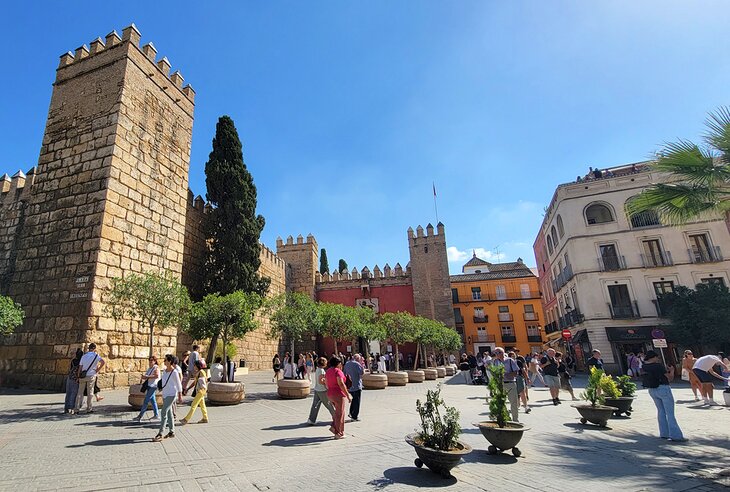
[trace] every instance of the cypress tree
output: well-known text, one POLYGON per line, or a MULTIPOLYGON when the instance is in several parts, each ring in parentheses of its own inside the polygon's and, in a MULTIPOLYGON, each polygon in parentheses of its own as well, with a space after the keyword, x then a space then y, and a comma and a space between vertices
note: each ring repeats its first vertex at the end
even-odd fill
POLYGON ((324 274, 329 272, 329 266, 326 251, 323 247, 321 250, 320 261, 320 267, 319 269, 320 273, 324 275, 324 274))
POLYGON ((339 259, 338 270, 341 274, 344 271, 348 271, 348 266, 345 260, 343 259, 339 259))
POLYGON ((226 295, 239 290, 264 296, 268 290, 270 279, 259 275, 261 245, 258 240, 265 223, 264 216, 256 215, 257 191, 251 175, 247 169, 243 159, 241 143, 233 121, 229 116, 222 116, 216 126, 216 133, 212 143, 213 149, 205 166, 207 193, 206 198, 213 208, 206 223, 209 242, 209 250, 205 270, 205 284, 207 293, 216 293, 226 295))

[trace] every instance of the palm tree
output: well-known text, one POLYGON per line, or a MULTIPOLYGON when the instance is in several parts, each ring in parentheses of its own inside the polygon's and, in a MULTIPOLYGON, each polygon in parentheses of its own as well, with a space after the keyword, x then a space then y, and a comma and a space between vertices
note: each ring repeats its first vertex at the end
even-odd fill
POLYGON ((730 107, 721 107, 709 115, 705 123, 707 130, 703 137, 704 143, 702 147, 690 141, 682 140, 675 143, 668 143, 658 155, 658 159, 652 166, 655 171, 670 174, 668 182, 652 184, 628 203, 627 207, 629 214, 653 211, 659 215, 663 223, 673 225, 680 225, 702 216, 724 213, 726 224, 730 231, 730 107))

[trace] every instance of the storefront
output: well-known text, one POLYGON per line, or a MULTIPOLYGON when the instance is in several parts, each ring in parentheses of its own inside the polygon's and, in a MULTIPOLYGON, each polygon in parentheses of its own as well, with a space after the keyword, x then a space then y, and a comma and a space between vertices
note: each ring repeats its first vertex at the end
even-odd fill
POLYGON ((587 371, 587 361, 591 356, 592 348, 585 328, 577 331, 571 340, 572 355, 574 358, 576 366, 576 370, 581 371, 587 371))
MULTIPOLYGON (((645 353, 649 350, 654 350, 652 339, 652 331, 661 327, 653 326, 642 326, 629 328, 607 327, 606 329, 607 337, 610 344, 617 367, 623 375, 628 372, 628 361, 627 357, 629 353, 645 353)), ((674 346, 670 343, 669 348, 664 350, 664 354, 667 364, 676 364, 674 346)))

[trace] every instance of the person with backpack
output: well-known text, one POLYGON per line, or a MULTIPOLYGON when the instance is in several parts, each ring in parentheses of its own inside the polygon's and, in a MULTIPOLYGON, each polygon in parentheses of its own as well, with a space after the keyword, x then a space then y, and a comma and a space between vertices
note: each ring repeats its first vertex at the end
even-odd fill
POLYGON ((168 354, 164 358, 165 370, 157 384, 162 393, 163 399, 163 405, 159 430, 157 435, 153 438, 153 442, 159 442, 164 438, 175 438, 174 427, 174 422, 173 405, 178 395, 182 393, 182 379, 179 373, 173 365, 174 355, 168 354), (169 428, 169 432, 163 437, 165 427, 169 428))
POLYGON ((85 390, 87 398, 87 413, 93 413, 93 408, 92 404, 94 397, 94 388, 96 384, 97 374, 104 367, 105 361, 96 352, 96 343, 90 343, 88 347, 88 351, 81 357, 78 368, 78 377, 79 385, 74 412, 77 414, 80 412, 85 390))
MULTIPOLYGON (((191 386, 195 386, 196 393, 188 413, 180 422, 181 425, 187 424, 191 420, 198 405, 200 405, 202 415, 202 419, 197 423, 208 423, 208 415, 205 403, 205 398, 207 391, 207 384, 208 376, 204 359, 199 359, 195 361, 194 366, 195 370, 191 379, 191 386)), ((183 391, 186 392, 189 387, 183 391)))

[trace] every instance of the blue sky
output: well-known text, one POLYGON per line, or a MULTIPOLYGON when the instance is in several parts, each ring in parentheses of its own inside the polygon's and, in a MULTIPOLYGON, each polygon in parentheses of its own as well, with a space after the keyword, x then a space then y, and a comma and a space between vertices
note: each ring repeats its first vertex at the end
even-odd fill
POLYGON ((351 268, 408 262, 406 228, 435 221, 431 182, 436 182, 439 217, 446 227, 452 270, 456 272, 474 247, 487 259, 498 251, 506 261, 522 257, 533 266, 532 244, 555 186, 587 171, 588 166, 603 167, 647 159, 663 142, 680 138, 698 139, 706 113, 729 102, 730 62, 726 49, 730 42, 730 6, 727 2, 641 1, 405 1, 377 0, 357 2, 214 2, 102 2, 41 2, 5 4, 0 22, 0 37, 5 48, 0 83, 0 174, 36 165, 58 56, 135 21, 145 42, 151 41, 197 91, 190 177, 193 192, 205 195, 204 168, 218 116, 228 113, 235 121, 244 146, 244 157, 259 189, 259 210, 268 220, 261 240, 273 247, 277 236, 313 233, 328 253, 331 269, 342 256, 351 268))

